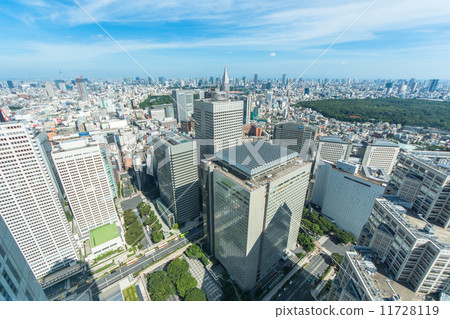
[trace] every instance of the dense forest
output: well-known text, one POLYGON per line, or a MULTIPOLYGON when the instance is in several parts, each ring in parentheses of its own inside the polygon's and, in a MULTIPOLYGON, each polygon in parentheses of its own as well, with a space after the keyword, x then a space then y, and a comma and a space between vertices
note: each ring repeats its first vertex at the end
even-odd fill
POLYGON ((446 101, 445 102, 424 100, 388 98, 383 99, 351 99, 339 100, 335 99, 315 101, 307 101, 298 103, 296 106, 310 108, 319 112, 329 118, 334 118, 338 120, 348 121, 367 122, 374 118, 376 122, 382 121, 397 124, 426 127, 440 128, 450 130, 450 102, 446 101))

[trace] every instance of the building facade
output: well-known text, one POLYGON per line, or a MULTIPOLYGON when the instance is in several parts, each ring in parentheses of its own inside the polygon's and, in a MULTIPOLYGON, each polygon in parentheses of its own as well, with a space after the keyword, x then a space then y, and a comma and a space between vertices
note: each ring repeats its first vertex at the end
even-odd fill
POLYGON ((339 160, 336 165, 321 161, 319 165, 311 199, 311 205, 323 215, 335 223, 339 228, 352 233, 357 237, 368 220, 375 199, 383 194, 389 180, 384 171, 369 167, 361 167, 357 164, 345 161, 339 160))
POLYGON ((0 213, 33 272, 35 277, 39 279, 47 275, 77 263, 78 257, 72 234, 54 185, 35 140, 22 123, 16 122, 0 123, 0 213))
POLYGON ((394 167, 396 163, 397 157, 400 151, 400 149, 398 145, 392 142, 384 141, 375 141, 375 142, 368 144, 365 149, 364 155, 362 161, 362 165, 371 166, 381 168, 389 175, 391 174, 394 167))
POLYGON ((242 129, 243 115, 243 101, 223 101, 202 100, 194 102, 194 118, 196 122, 196 138, 200 148, 201 160, 206 155, 212 155, 223 149, 242 144, 242 137, 243 133, 242 129))
POLYGON ((176 90, 172 90, 173 105, 173 109, 175 118, 177 122, 186 121, 190 120, 192 118, 194 111, 194 104, 193 91, 176 90))
POLYGON ((432 225, 420 216, 408 211, 403 207, 383 198, 377 198, 368 221, 360 236, 358 243, 371 248, 379 254, 394 280, 407 283, 413 291, 420 293, 432 293, 439 292, 447 288, 450 277, 450 236, 448 231, 438 226, 432 225))
POLYGON ((87 238, 91 230, 106 224, 115 223, 118 219, 116 210, 113 199, 113 194, 110 184, 102 153, 98 145, 85 139, 77 139, 60 143, 53 151, 52 156, 62 183, 68 201, 78 227, 81 238, 87 238))
POLYGON ((24 257, 20 249, 17 245, 13 237, 1 216, 0 217, 0 301, 46 301, 47 299, 42 289, 24 257))
POLYGON ((162 204, 160 210, 164 218, 168 223, 170 227, 175 223, 184 223, 193 218, 199 217, 201 212, 198 178, 197 147, 197 142, 176 134, 166 134, 154 139, 154 151, 157 168, 158 184, 162 204))
POLYGON ((285 148, 267 143, 257 146, 255 142, 220 151, 214 160, 209 162, 210 167, 203 162, 202 188, 207 189, 207 198, 203 197, 204 206, 209 206, 204 216, 207 220, 207 236, 215 256, 244 290, 251 289, 257 281, 265 276, 279 259, 295 249, 306 192, 311 164, 302 162, 297 159, 298 154, 285 148), (251 147, 258 147, 262 162, 254 152, 250 151, 251 147))
POLYGON ((428 220, 448 229, 450 222, 450 168, 449 170, 450 154, 443 152, 413 152, 411 153, 401 153, 398 159, 398 163, 394 170, 389 187, 389 195, 395 195, 407 201, 411 202, 413 210, 428 220))
POLYGON ((299 122, 284 122, 276 125, 275 126, 273 135, 274 143, 283 145, 283 141, 289 144, 284 146, 288 148, 299 153, 301 159, 303 160, 312 161, 314 156, 315 148, 315 140, 318 129, 317 127, 310 126, 305 123, 299 122))

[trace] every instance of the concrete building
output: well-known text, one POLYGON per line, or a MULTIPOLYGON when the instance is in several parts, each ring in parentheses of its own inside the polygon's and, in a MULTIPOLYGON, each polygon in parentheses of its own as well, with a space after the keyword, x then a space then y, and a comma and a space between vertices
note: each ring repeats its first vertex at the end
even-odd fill
POLYGON ((174 116, 177 121, 178 122, 182 121, 186 121, 192 118, 194 111, 194 105, 193 92, 191 91, 177 90, 173 90, 172 92, 174 116))
POLYGON ((196 141, 191 140, 183 136, 171 133, 157 137, 154 141, 154 151, 157 168, 158 183, 161 200, 157 206, 162 216, 166 221, 170 227, 175 223, 184 223, 189 221, 190 219, 199 217, 201 212, 200 205, 198 178, 197 147, 196 141))
POLYGON ((417 300, 422 300, 419 296, 409 289, 401 284, 391 280, 384 271, 384 266, 380 261, 378 254, 370 248, 361 246, 354 246, 351 251, 346 252, 339 271, 332 284, 328 296, 328 301, 393 301, 406 300, 410 301, 417 300))
POLYGON ((319 127, 311 126, 307 125, 307 123, 299 122, 283 122, 275 125, 273 135, 274 143, 282 145, 287 143, 289 145, 283 145, 288 148, 299 153, 302 160, 312 161, 314 155, 315 149, 315 145, 314 141, 319 127))
POLYGON ((0 217, 0 301, 46 301, 47 299, 42 289, 9 230, 1 216, 0 217))
POLYGON ((242 289, 247 290, 254 286, 258 280, 264 277, 279 259, 295 249, 311 166, 297 159, 298 154, 286 148, 260 141, 222 150, 208 163, 202 162, 202 190, 208 195, 203 197, 204 220, 207 220, 205 227, 207 234, 208 247, 236 281, 242 289))
POLYGON ((364 155, 362 161, 362 165, 371 166, 381 168, 389 175, 391 174, 396 162, 397 157, 399 153, 400 149, 398 145, 392 142, 378 140, 374 142, 367 145, 365 149, 364 155))
POLYGON ((63 142, 53 149, 52 156, 62 183, 68 201, 78 227, 81 238, 84 239, 88 237, 89 231, 103 225, 118 221, 117 214, 113 199, 113 194, 104 161, 102 152, 97 144, 91 142, 87 139, 77 139, 63 142))
POLYGON ((361 233, 358 243, 371 248, 378 253, 392 277, 396 281, 408 284, 414 292, 427 294, 443 291, 448 287, 450 276, 450 233, 445 229, 428 223, 423 218, 390 201, 385 198, 377 198, 374 205, 368 222, 361 233))
POLYGON ((223 101, 201 100, 199 101, 194 101, 194 118, 196 122, 195 133, 200 149, 201 160, 206 155, 212 155, 223 149, 242 144, 242 139, 243 105, 243 101, 223 101))
POLYGON ((352 233, 357 237, 368 220, 375 199, 383 194, 389 180, 383 170, 375 168, 364 166, 360 168, 359 164, 341 160, 335 165, 330 162, 320 162, 316 177, 311 199, 311 205, 313 209, 317 211, 336 224, 339 228, 352 233))
POLYGON ((18 122, 0 123, 0 213, 33 272, 36 278, 40 279, 47 275, 77 263, 78 257, 73 238, 62 205, 58 198, 56 190, 35 140, 22 123, 18 122))
POLYGON ((323 160, 335 163, 339 160, 347 160, 350 156, 352 148, 352 144, 343 140, 340 138, 332 136, 320 137, 314 163, 313 176, 315 176, 320 160, 323 160))
POLYGON ((387 193, 390 195, 395 195, 411 203, 413 210, 419 214, 422 214, 424 218, 445 228, 449 228, 450 220, 450 154, 447 152, 418 152, 401 153, 398 158, 398 162, 393 172, 390 184, 387 193))

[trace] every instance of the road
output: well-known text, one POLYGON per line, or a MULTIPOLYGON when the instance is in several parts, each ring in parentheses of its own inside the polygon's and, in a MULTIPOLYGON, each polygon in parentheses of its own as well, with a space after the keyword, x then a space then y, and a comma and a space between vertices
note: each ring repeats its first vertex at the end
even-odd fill
POLYGON ((130 265, 121 267, 112 273, 95 281, 92 284, 92 277, 86 279, 91 283, 85 283, 76 289, 76 294, 79 296, 90 289, 91 291, 91 295, 96 295, 109 286, 117 282, 131 274, 133 274, 148 265, 169 255, 185 245, 189 242, 195 241, 203 236, 203 229, 197 229, 182 239, 170 243, 165 247, 155 250, 153 254, 139 258, 135 263, 130 265))
POLYGON ((291 280, 292 284, 286 286, 277 296, 275 300, 284 301, 310 301, 314 300, 311 295, 311 291, 314 287, 314 283, 327 267, 331 259, 327 256, 323 255, 319 255, 312 258, 309 264, 303 269, 298 272, 291 280), (312 277, 311 281, 308 280, 312 277))

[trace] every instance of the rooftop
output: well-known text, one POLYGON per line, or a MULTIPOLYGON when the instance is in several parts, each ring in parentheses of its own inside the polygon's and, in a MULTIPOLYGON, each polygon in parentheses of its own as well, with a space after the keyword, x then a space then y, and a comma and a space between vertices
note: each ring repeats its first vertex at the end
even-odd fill
POLYGON ((258 141, 256 142, 252 142, 222 150, 216 154, 216 157, 236 168, 240 171, 249 176, 253 176, 263 172, 297 157, 298 153, 281 146, 268 143, 266 142, 258 141))
POLYGON ((387 147, 399 147, 399 145, 395 143, 389 141, 383 140, 377 140, 373 142, 368 145, 374 146, 387 147))
POLYGON ((91 247, 95 247, 107 242, 120 236, 119 235, 117 228, 118 227, 114 224, 107 224, 102 226, 101 226, 90 231, 89 233, 91 245, 91 247))
POLYGON ((331 136, 324 136, 320 138, 320 141, 322 142, 333 143, 348 144, 350 143, 343 140, 339 137, 331 136))
POLYGON ((402 206, 396 205, 390 201, 384 198, 379 198, 381 199, 377 199, 387 210, 401 222, 403 226, 414 234, 418 238, 422 238, 427 239, 433 242, 437 245, 442 249, 450 250, 450 231, 437 225, 431 224, 423 219, 419 216, 410 210, 408 210, 402 206), (431 228, 431 231, 426 230, 431 228))
POLYGON ((377 262, 376 253, 368 247, 354 246, 354 251, 348 252, 349 256, 357 269, 366 286, 369 290, 376 300, 387 300, 394 299, 398 296, 401 300, 416 301, 422 300, 420 296, 413 291, 408 287, 391 279, 388 273, 386 272, 384 264, 377 262))

